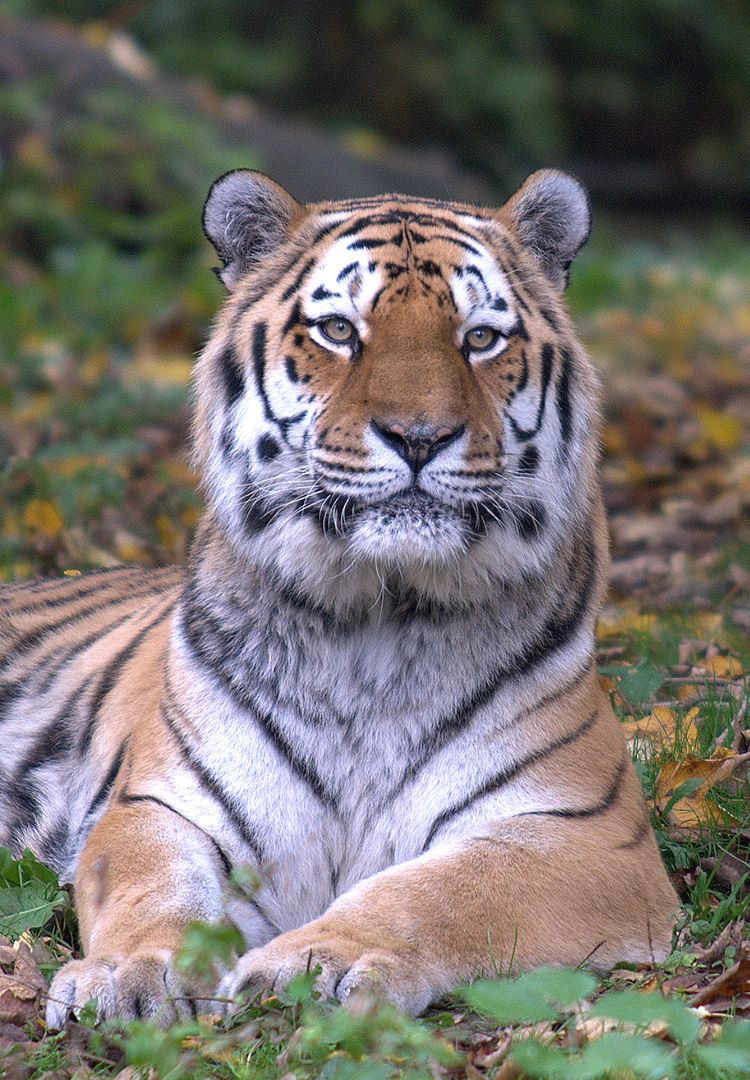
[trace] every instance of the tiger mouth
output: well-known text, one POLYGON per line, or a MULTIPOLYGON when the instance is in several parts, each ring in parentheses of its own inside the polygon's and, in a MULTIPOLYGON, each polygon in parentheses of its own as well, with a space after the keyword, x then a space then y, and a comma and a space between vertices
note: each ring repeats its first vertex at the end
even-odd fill
POLYGON ((330 493, 325 493, 314 507, 310 509, 314 514, 324 534, 344 538, 350 535, 364 518, 376 518, 380 529, 433 527, 447 519, 460 522, 466 529, 467 539, 477 539, 486 532, 490 521, 497 518, 497 513, 479 504, 447 505, 425 492, 413 488, 376 503, 364 503, 347 496, 330 493))

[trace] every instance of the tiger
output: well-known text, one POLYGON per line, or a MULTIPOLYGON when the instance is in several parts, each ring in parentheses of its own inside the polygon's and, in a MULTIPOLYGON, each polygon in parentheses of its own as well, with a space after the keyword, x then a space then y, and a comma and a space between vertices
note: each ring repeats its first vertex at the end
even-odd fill
POLYGON ((463 984, 500 966, 655 964, 668 955, 678 901, 659 854, 644 797, 615 714, 595 671, 595 628, 608 581, 608 539, 599 475, 600 391, 598 378, 573 328, 564 299, 570 264, 590 233, 590 208, 583 185, 556 169, 535 172, 500 209, 394 195, 304 205, 260 172, 240 168, 215 181, 202 216, 227 294, 196 368, 192 443, 206 504, 184 568, 127 567, 4 587, 0 663, 0 842, 18 854, 27 847, 73 885, 83 953, 59 969, 50 986, 46 1022, 56 1030, 94 999, 103 1018, 151 1017, 164 1024, 283 989, 301 972, 315 972, 320 995, 344 1003, 356 992, 374 992, 412 1016, 463 984), (207 986, 191 980, 174 961, 188 923, 224 919, 240 932, 245 950, 207 986), (237 874, 252 875, 253 888, 238 889, 237 874))

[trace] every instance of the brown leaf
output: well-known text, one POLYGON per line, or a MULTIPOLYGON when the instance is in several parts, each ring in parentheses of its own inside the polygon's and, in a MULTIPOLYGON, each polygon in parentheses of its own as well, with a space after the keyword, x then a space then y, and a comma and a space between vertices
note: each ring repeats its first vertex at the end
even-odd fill
POLYGON ((750 991, 750 957, 744 950, 738 961, 718 976, 689 1000, 688 1004, 693 1007, 711 1002, 713 1004, 720 998, 732 999, 739 995, 747 995, 750 991))

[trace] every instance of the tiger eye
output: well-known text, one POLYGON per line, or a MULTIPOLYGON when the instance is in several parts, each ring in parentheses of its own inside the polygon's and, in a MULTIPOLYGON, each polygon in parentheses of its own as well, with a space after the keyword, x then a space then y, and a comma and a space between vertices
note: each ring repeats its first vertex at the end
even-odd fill
POLYGON ((488 351, 497 341, 499 334, 494 328, 487 326, 477 326, 465 334, 464 342, 467 348, 474 352, 488 351))
POLYGON ((331 341, 338 344, 351 344, 356 338, 356 331, 354 326, 348 319, 339 316, 335 316, 325 320, 319 324, 322 334, 331 341))

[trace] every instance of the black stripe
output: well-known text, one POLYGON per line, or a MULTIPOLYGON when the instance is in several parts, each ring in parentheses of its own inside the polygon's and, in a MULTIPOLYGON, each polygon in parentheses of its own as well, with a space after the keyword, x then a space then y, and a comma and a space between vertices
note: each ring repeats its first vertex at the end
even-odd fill
POLYGON ((43 836, 35 842, 36 851, 39 858, 59 874, 65 866, 66 860, 62 857, 69 848, 70 836, 69 820, 63 819, 57 821, 53 826, 49 827, 43 836))
POLYGON ((257 535, 277 520, 284 507, 276 507, 269 503, 262 495, 254 481, 247 477, 243 483, 240 507, 242 515, 243 527, 250 536, 257 535))
POLYGON ((556 402, 563 443, 567 443, 570 437, 571 419, 570 380, 572 365, 572 355, 566 350, 561 348, 560 353, 562 362, 560 375, 558 380, 556 402))
POLYGON ((336 799, 326 788, 320 776, 311 764, 298 755, 274 721, 271 712, 261 710, 242 685, 238 684, 230 673, 232 663, 242 645, 237 643, 237 636, 227 632, 199 602, 191 587, 185 593, 181 624, 186 639, 197 659, 220 679, 224 687, 241 706, 248 711, 279 754, 287 762, 293 773, 310 788, 324 806, 336 810, 336 799))
POLYGON ((555 332, 559 332, 559 325, 556 318, 553 313, 541 306, 538 309, 539 313, 542 317, 555 332))
POLYGON ((537 447, 533 444, 529 444, 525 448, 518 462, 517 469, 518 473, 523 475, 530 476, 535 474, 539 465, 539 452, 537 447))
POLYGON ((74 577, 45 578, 41 580, 1 586, 0 591, 4 596, 17 597, 23 600, 32 597, 31 602, 10 607, 9 614, 18 615, 64 605, 73 601, 103 585, 116 587, 120 579, 126 577, 140 579, 152 577, 159 578, 170 576, 174 573, 173 568, 164 568, 153 570, 144 570, 132 567, 117 567, 88 571, 84 574, 74 577), (58 596, 49 594, 63 594, 58 596))
POLYGON ((399 211, 390 210, 381 213, 369 214, 361 216, 348 223, 346 228, 342 229, 337 238, 339 240, 352 236, 371 226, 380 226, 388 224, 396 224, 402 222, 404 215, 399 211))
POLYGON ((173 737, 187 765, 195 774, 203 786, 221 806, 246 844, 252 851, 259 865, 264 861, 263 848, 250 823, 240 808, 229 795, 217 778, 196 758, 181 730, 172 718, 166 705, 162 702, 161 711, 162 719, 173 737))
POLYGON ((596 555, 591 539, 582 542, 582 556, 585 566, 584 578, 580 584, 572 608, 552 612, 539 633, 510 664, 499 668, 468 698, 452 713, 445 716, 422 739, 409 765, 398 782, 381 805, 380 810, 389 804, 434 756, 472 721, 475 714, 489 703, 505 682, 528 672, 552 654, 564 648, 578 628, 588 605, 596 574, 596 555))
POLYGON ((563 697, 567 696, 579 686, 591 670, 591 661, 589 661, 567 682, 553 692, 547 695, 531 706, 525 709, 515 717, 512 726, 516 726, 520 722, 529 716, 547 707, 563 697))
POLYGON ((431 239, 435 241, 440 240, 449 242, 478 257, 485 254, 480 248, 467 240, 463 239, 456 235, 434 234, 431 239))
POLYGON ((223 379, 227 400, 227 405, 231 407, 242 395, 245 387, 244 376, 232 345, 227 345, 218 357, 217 362, 223 379))
MULTIPOLYGON (((47 691, 61 670, 65 666, 87 649, 110 633, 143 612, 130 610, 119 618, 82 639, 75 642, 72 647, 66 646, 47 654, 37 663, 37 668, 43 667, 45 671, 44 676, 33 689, 35 696, 39 695, 47 691)), ((121 600, 131 600, 140 594, 130 593, 121 600)), ((24 678, 28 686, 31 675, 27 673, 24 678)), ((159 598, 152 607, 161 602, 159 598)))
POLYGON ((511 292, 517 305, 527 313, 530 313, 530 308, 519 291, 517 285, 513 283, 510 284, 511 292))
MULTIPOLYGON (((381 247, 386 246, 392 242, 390 238, 384 238, 364 237, 347 245, 347 250, 353 251, 360 250, 373 250, 381 247)), ((399 240, 401 239, 399 234, 399 240)))
POLYGON ((122 792, 117 801, 122 804, 132 804, 146 802, 152 803, 179 817, 193 827, 209 840, 216 852, 222 865, 226 878, 230 877, 232 865, 227 855, 213 837, 207 833, 191 819, 163 800, 155 796, 144 794, 133 794, 126 792, 122 792))
POLYGON ((523 429, 512 416, 508 416, 516 438, 520 441, 526 441, 538 434, 542 424, 546 402, 546 398, 554 361, 554 347, 546 342, 542 347, 541 354, 541 372, 540 399, 535 423, 533 429, 523 429))
POLYGON ((28 773, 45 765, 54 763, 68 757, 73 746, 73 736, 71 731, 69 714, 65 712, 54 717, 52 721, 46 723, 33 745, 24 758, 16 774, 17 781, 22 782, 27 778, 28 773))
POLYGON ((265 418, 271 422, 275 419, 266 394, 265 385, 265 369, 266 359, 265 350, 266 344, 267 326, 265 322, 259 322, 254 326, 252 340, 252 347, 253 365, 257 390, 263 405, 265 418))
POLYGON ((647 814, 644 812, 641 820, 634 834, 629 840, 617 845, 617 850, 624 850, 633 849, 639 846, 650 833, 651 829, 650 823, 647 814))
MULTIPOLYGON (((154 594, 153 585, 149 583, 142 589, 131 589, 124 595, 102 597, 97 595, 93 602, 77 609, 57 620, 45 623, 27 632, 12 642, 12 652, 7 658, 4 667, 10 666, 20 654, 27 652, 43 643, 46 638, 52 638, 58 630, 65 629, 82 622, 89 616, 94 615, 108 608, 131 603, 133 599, 154 594)), ((56 649, 53 653, 38 659, 33 669, 24 673, 23 682, 25 687, 38 668, 46 663, 48 658, 59 655, 56 649)), ((2 712, 2 704, 8 700, 8 686, 14 687, 16 683, 6 684, 0 691, 0 716, 2 712)), ((60 600, 57 604, 53 601, 34 606, 32 610, 44 611, 47 607, 64 605, 65 601, 60 600)), ((11 701, 18 694, 10 694, 11 701)), ((166 587, 162 591, 168 591, 166 587)))
POLYGON ((357 262, 350 263, 339 272, 337 276, 337 282, 341 282, 344 278, 348 276, 355 270, 359 270, 359 263, 357 262))
POLYGON ((546 511, 543 504, 538 500, 529 500, 521 504, 510 506, 509 509, 517 532, 520 538, 527 542, 538 539, 546 524, 546 511))
POLYGON ((120 770, 129 744, 130 735, 124 739, 119 748, 102 783, 93 798, 84 817, 85 823, 109 797, 120 770))
POLYGON ((147 634, 171 615, 175 605, 174 599, 169 605, 135 635, 124 648, 117 653, 104 670, 93 698, 87 707, 88 718, 79 737, 79 753, 83 756, 88 751, 96 726, 98 713, 105 699, 114 687, 121 671, 139 647, 147 634))
POLYGON ((291 284, 287 288, 279 299, 283 303, 290 299, 297 291, 306 277, 317 263, 317 256, 307 260, 291 284))
POLYGON ((427 850, 439 829, 449 820, 464 811, 474 803, 490 794, 497 792, 525 769, 538 763, 565 746, 574 742, 588 731, 599 717, 599 710, 597 706, 591 713, 577 728, 544 747, 536 750, 488 780, 460 802, 442 812, 433 823, 422 848, 423 853, 427 850))
POLYGON ((627 766, 628 760, 626 754, 621 761, 611 785, 603 799, 598 803, 591 806, 579 809, 558 809, 543 811, 532 811, 528 816, 538 816, 542 815, 559 817, 569 819, 581 819, 599 815, 603 813, 611 807, 617 799, 627 766))
POLYGON ((297 299, 292 306, 289 314, 283 326, 281 333, 282 338, 286 336, 291 330, 300 324, 301 318, 301 307, 299 299, 297 299))

